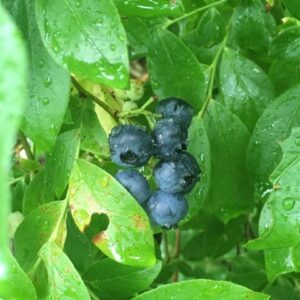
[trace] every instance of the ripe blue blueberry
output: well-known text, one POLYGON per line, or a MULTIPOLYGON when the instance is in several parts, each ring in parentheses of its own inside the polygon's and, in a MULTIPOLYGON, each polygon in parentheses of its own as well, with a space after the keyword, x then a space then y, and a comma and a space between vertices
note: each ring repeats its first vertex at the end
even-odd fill
POLYGON ((184 197, 180 194, 172 194, 159 190, 158 189, 150 198, 146 204, 146 210, 148 213, 151 220, 158 225, 162 227, 169 228, 175 225, 186 215, 188 208, 187 202, 184 197))
POLYGON ((130 167, 139 167, 145 165, 150 158, 153 154, 153 141, 150 135, 143 129, 133 125, 121 125, 113 128, 109 136, 109 144, 111 155, 112 161, 121 166, 130 167))
POLYGON ((194 112, 193 113, 193 108, 186 102, 180 99, 172 97, 173 98, 168 98, 161 101, 160 102, 157 107, 156 110, 157 113, 161 113, 163 116, 163 118, 169 117, 173 117, 177 119, 180 118, 183 124, 186 129, 188 128, 191 122, 194 112))
POLYGON ((182 126, 181 122, 174 118, 170 117, 166 118, 157 121, 153 130, 154 148, 155 146, 154 154, 160 158, 169 157, 169 156, 186 149, 187 143, 187 130, 182 126))
POLYGON ((148 182, 147 181, 145 177, 143 176, 138 172, 134 170, 125 170, 123 171, 118 171, 116 175, 115 176, 118 181, 127 189, 138 202, 138 203, 142 205, 150 197, 151 193, 148 182))
POLYGON ((177 154, 171 157, 161 161, 157 164, 154 170, 154 177, 156 182, 161 190, 171 193, 186 193, 190 192, 196 183, 200 178, 200 169, 195 159, 191 154, 185 152, 183 153, 177 154))

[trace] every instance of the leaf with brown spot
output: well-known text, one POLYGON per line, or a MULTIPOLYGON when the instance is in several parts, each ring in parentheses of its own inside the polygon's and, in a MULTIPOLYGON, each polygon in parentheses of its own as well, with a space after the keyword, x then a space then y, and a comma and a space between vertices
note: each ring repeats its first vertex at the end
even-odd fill
POLYGON ((155 265, 155 261, 154 244, 151 227, 147 216, 141 207, 122 185, 109 174, 103 170, 92 164, 83 160, 78 160, 75 164, 70 180, 70 188, 69 201, 74 220, 79 229, 82 230, 89 225, 93 214, 106 214, 109 220, 109 224, 106 230, 100 233, 94 237, 93 242, 104 254, 113 259, 124 264, 143 267, 155 265))

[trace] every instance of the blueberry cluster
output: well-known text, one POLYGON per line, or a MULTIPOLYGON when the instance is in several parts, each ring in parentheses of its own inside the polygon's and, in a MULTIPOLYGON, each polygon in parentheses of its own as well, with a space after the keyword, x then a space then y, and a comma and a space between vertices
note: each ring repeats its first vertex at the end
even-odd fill
POLYGON ((156 122, 153 131, 151 135, 142 128, 132 125, 121 125, 113 128, 109 137, 109 143, 112 161, 121 166, 131 168, 140 167, 146 164, 153 155, 161 160, 156 165, 154 169, 154 179, 159 189, 152 193, 146 178, 136 171, 131 169, 117 172, 116 178, 133 196, 146 210, 151 220, 156 224, 165 228, 169 228, 175 225, 186 215, 188 206, 184 194, 190 192, 196 183, 200 178, 200 169, 195 159, 190 153, 186 152, 187 144, 188 128, 191 122, 193 115, 193 110, 191 106, 183 100, 175 98, 168 98, 160 102, 157 107, 156 112, 161 114, 162 118, 156 122))

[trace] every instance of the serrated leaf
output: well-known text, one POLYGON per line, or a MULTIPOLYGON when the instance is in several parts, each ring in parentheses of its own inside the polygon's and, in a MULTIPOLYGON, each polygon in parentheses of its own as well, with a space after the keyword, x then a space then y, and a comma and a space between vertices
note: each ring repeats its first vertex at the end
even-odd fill
POLYGON ((229 282, 221 281, 217 281, 207 280, 201 279, 203 280, 193 280, 165 285, 140 295, 136 296, 133 300, 150 300, 154 299, 159 300, 171 299, 176 300, 185 300, 189 298, 197 300, 203 299, 210 300, 222 299, 231 300, 265 300, 269 299, 269 296, 259 293, 250 290, 244 287, 229 282))
POLYGON ((211 100, 208 109, 204 118, 204 123, 210 144, 211 154, 211 176, 209 196, 204 207, 221 220, 226 223, 231 219, 249 211, 253 207, 252 194, 252 189, 249 183, 246 166, 245 156, 248 143, 250 137, 248 131, 242 122, 234 115, 230 113, 227 109, 217 102, 211 100))
POLYGON ((264 51, 268 49, 271 38, 266 22, 265 16, 266 12, 264 7, 260 0, 243 0, 239 2, 233 16, 232 26, 232 30, 233 36, 238 45, 243 49, 247 49, 252 50, 257 52, 264 51))
POLYGON ((196 184, 192 191, 186 196, 188 201, 189 210, 185 221, 190 219, 198 213, 200 209, 207 197, 210 185, 211 167, 210 146, 208 138, 204 124, 202 119, 195 117, 192 121, 192 123, 189 129, 189 133, 188 138, 189 142, 188 146, 188 150, 195 158, 200 167, 201 173, 200 181, 196 184))
POLYGON ((296 59, 292 60, 278 59, 279 60, 274 60, 271 66, 268 74, 273 83, 273 87, 274 86, 277 93, 277 95, 279 95, 292 87, 297 84, 300 83, 300 61, 296 59))
POLYGON ((299 62, 300 61, 299 56, 300 58, 300 26, 292 26, 284 30, 277 36, 272 40, 270 51, 270 55, 278 59, 286 59, 291 60, 295 59, 299 62))
POLYGON ((109 224, 106 230, 98 233, 93 239, 94 244, 109 257, 117 261, 128 265, 145 267, 154 265, 155 261, 152 233, 148 218, 143 210, 132 196, 109 174, 94 165, 83 160, 78 160, 75 164, 70 180, 69 197, 71 212, 78 228, 82 231, 89 225, 93 214, 106 214, 109 220, 109 224))
POLYGON ((148 66, 151 78, 152 87, 156 95, 161 99, 169 97, 176 97, 181 98, 190 103, 197 112, 200 109, 203 103, 205 95, 205 78, 201 66, 194 55, 175 35, 168 31, 162 29, 155 31, 151 47, 148 54, 148 66))
POLYGON ((281 144, 282 150, 282 157, 281 161, 270 177, 273 186, 273 190, 264 206, 260 217, 259 228, 260 237, 247 243, 247 247, 254 250, 259 250, 292 247, 300 243, 300 235, 299 231, 300 225, 300 201, 299 180, 300 158, 300 129, 298 128, 293 130, 290 137, 281 144))
POLYGON ((56 201, 47 203, 39 207, 28 215, 20 225, 17 230, 15 236, 15 254, 18 261, 24 270, 28 272, 37 267, 36 263, 38 262, 38 253, 42 246, 50 240, 56 240, 58 244, 63 244, 65 239, 65 234, 66 227, 65 223, 66 213, 66 201, 56 201))
POLYGON ((270 173, 271 174, 279 162, 282 154, 279 143, 289 136, 292 127, 300 126, 300 104, 299 100, 300 86, 299 84, 284 93, 271 103, 260 117, 253 132, 247 151, 247 162, 249 171, 253 179, 257 185, 268 185, 270 173))
POLYGON ((147 268, 140 268, 124 265, 107 258, 105 258, 97 262, 90 266, 83 275, 84 280, 94 289, 101 299, 116 299, 127 298, 147 289, 160 272, 162 264, 158 261, 153 267, 147 268))
POLYGON ((118 0, 114 0, 115 3, 121 15, 129 16, 152 17, 158 17, 167 16, 172 17, 180 15, 184 12, 180 0, 175 0, 171 1, 167 0, 158 0, 154 1, 148 0, 132 0, 128 1, 118 0))
POLYGON ((258 118, 267 106, 275 97, 273 87, 269 79, 262 69, 253 62, 234 51, 228 48, 226 48, 223 53, 222 60, 220 67, 220 87, 224 101, 226 106, 241 119, 251 132, 258 118))
POLYGON ((125 88, 129 85, 128 70, 128 58, 125 32, 123 28, 116 8, 111 0, 102 1, 100 0, 93 1, 57 0, 36 0, 36 7, 37 19, 42 39, 47 49, 56 60, 61 64, 67 67, 76 76, 106 85, 121 88, 125 88))
POLYGON ((90 300, 90 297, 88 291, 76 269, 75 268, 72 263, 63 251, 56 243, 52 242, 48 242, 43 246, 39 252, 39 256, 43 261, 47 270, 49 284, 48 285, 47 296, 42 299, 48 300, 65 299, 90 300))
POLYGON ((61 198, 68 184, 71 171, 72 170, 76 155, 79 150, 80 134, 79 130, 75 129, 73 130, 67 131, 58 136, 57 140, 52 153, 49 154, 49 157, 46 163, 45 172, 45 179, 49 187, 55 193, 58 198, 61 198))
POLYGON ((69 99, 70 80, 68 72, 58 65, 49 55, 42 42, 36 20, 34 9, 34 0, 18 1, 15 11, 15 17, 19 23, 27 42, 29 57, 29 78, 28 82, 29 96, 29 101, 26 107, 22 125, 22 130, 37 146, 46 151, 50 151, 55 143, 56 137, 60 129, 67 107, 69 99))

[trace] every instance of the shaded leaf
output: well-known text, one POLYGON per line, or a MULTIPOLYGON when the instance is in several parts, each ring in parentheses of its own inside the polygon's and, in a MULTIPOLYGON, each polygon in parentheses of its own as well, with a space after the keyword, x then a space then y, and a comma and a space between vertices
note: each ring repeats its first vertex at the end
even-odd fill
POLYGON ((168 31, 162 29, 155 31, 151 47, 148 56, 148 66, 152 83, 152 87, 155 93, 161 99, 169 97, 176 97, 181 98, 188 102, 193 106, 195 110, 199 110, 203 103, 205 95, 205 78, 201 66, 194 55, 175 35, 168 31))
POLYGON ((264 51, 268 49, 271 38, 266 22, 265 16, 266 12, 264 7, 260 0, 241 0, 238 5, 233 16, 232 26, 232 30, 233 36, 238 45, 243 49, 249 49, 257 52, 260 51, 264 51))
POLYGON ((265 300, 269 299, 269 296, 259 293, 250 290, 246 288, 229 282, 219 281, 206 280, 191 280, 183 282, 175 283, 162 286, 133 298, 135 300, 145 300, 150 299, 163 300, 167 299, 182 300, 190 298, 193 299, 202 299, 213 300, 217 299, 236 300, 238 299, 241 300, 245 299, 250 300, 265 300))
POLYGON ((267 106, 274 98, 274 89, 269 79, 262 69, 253 62, 234 51, 228 48, 226 48, 223 53, 220 69, 220 86, 224 101, 227 107, 241 119, 251 132, 258 118, 267 106))
POLYGON ((252 190, 247 175, 245 156, 249 138, 249 134, 243 123, 234 115, 230 113, 227 109, 217 102, 211 101, 209 105, 208 110, 204 118, 204 123, 210 144, 211 154, 211 178, 209 196, 204 207, 221 220, 226 223, 231 219, 249 211, 253 207, 252 194, 252 190))
POLYGON ((284 0, 282 1, 287 8, 293 16, 294 16, 299 19, 300 19, 300 4, 298 0, 284 0))
POLYGON ((56 0, 52 1, 44 0, 37 0, 36 4, 37 20, 43 41, 47 49, 56 60, 61 64, 68 67, 69 70, 77 76, 83 78, 106 85, 115 87, 124 88, 128 86, 128 62, 126 40, 126 36, 116 9, 112 0, 100 1, 80 1, 56 0))
POLYGON ((159 262, 152 267, 148 268, 139 268, 120 264, 110 259, 106 258, 99 261, 90 266, 83 275, 85 280, 97 293, 101 299, 121 299, 129 297, 146 289, 147 289, 160 272, 161 266, 161 262, 159 262))
POLYGON ((133 197, 109 174, 94 165, 83 160, 78 160, 74 167, 70 181, 69 196, 71 212, 75 222, 82 232, 90 223, 93 214, 106 214, 109 220, 109 224, 107 229, 95 235, 93 239, 94 244, 108 256, 119 262, 130 265, 144 267, 151 266, 155 263, 154 248, 151 228, 146 214, 133 197))

